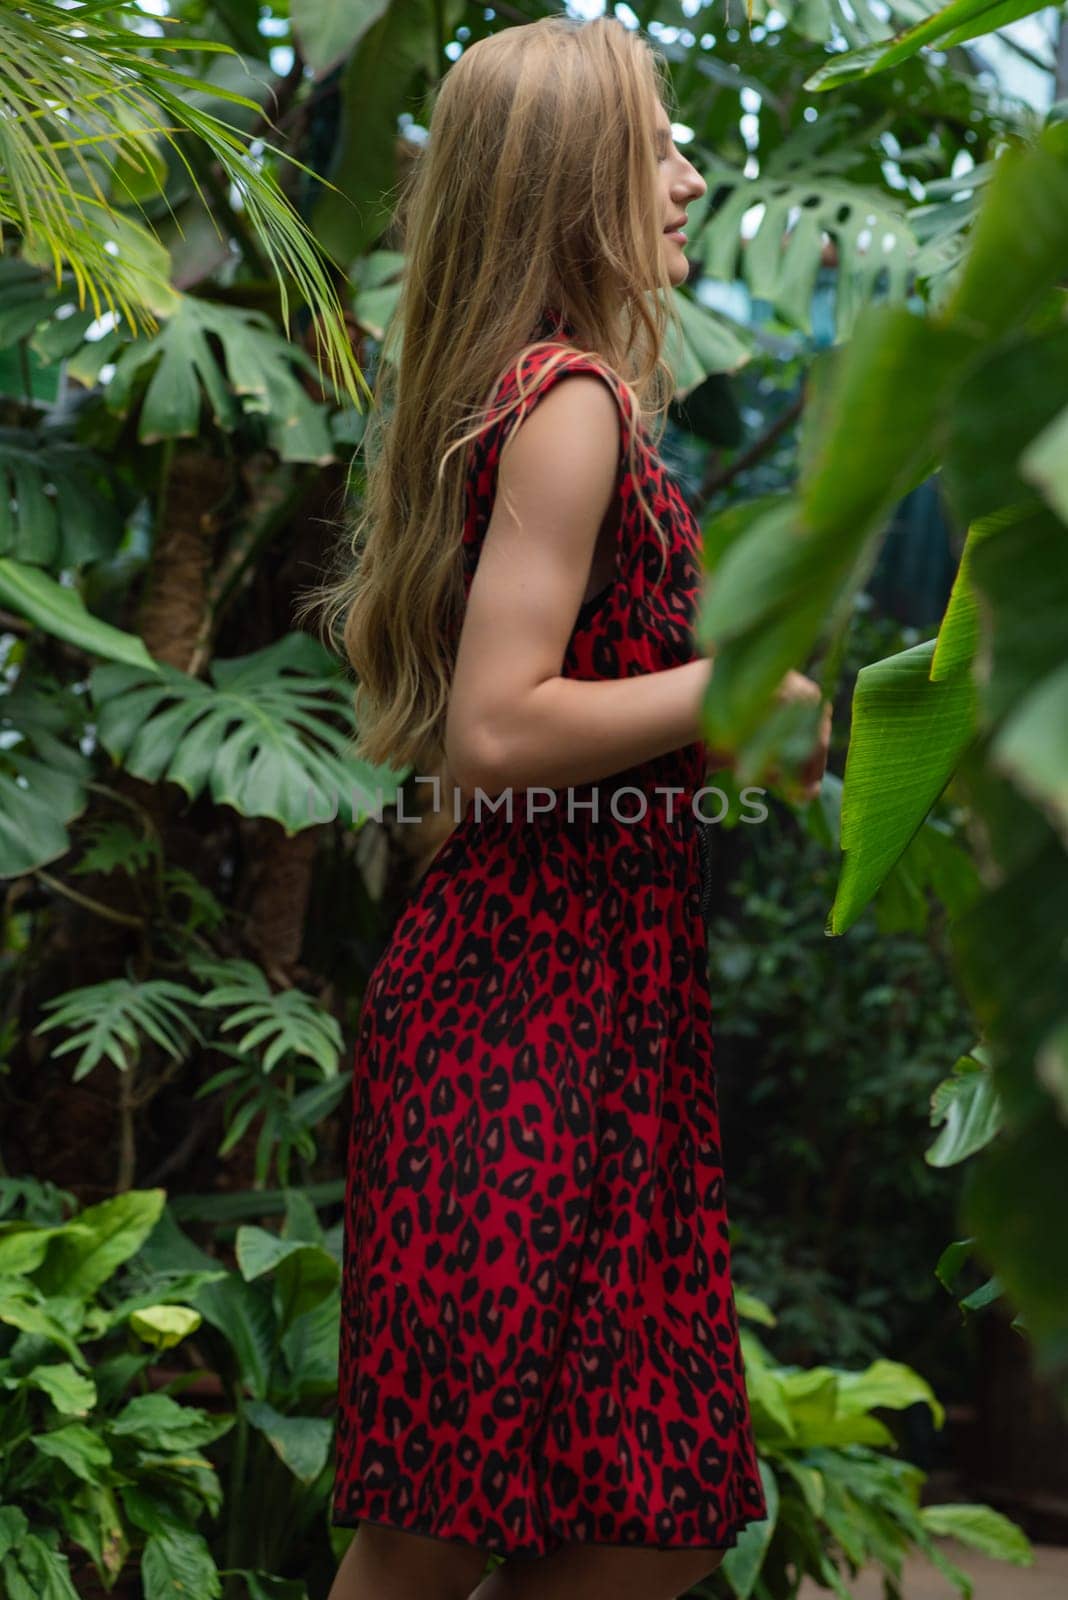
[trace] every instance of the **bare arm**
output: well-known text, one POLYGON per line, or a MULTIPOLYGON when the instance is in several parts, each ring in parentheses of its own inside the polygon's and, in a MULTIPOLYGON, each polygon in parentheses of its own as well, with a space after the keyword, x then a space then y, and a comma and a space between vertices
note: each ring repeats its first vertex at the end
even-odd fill
POLYGON ((607 383, 591 373, 576 373, 559 381, 511 435, 500 464, 494 507, 471 588, 457 655, 446 724, 446 761, 461 792, 480 786, 487 794, 538 785, 556 788, 592 782, 700 739, 699 710, 713 665, 708 658, 627 679, 587 681, 561 677, 562 663, 591 569, 598 532, 616 490, 621 426, 618 405, 607 383))

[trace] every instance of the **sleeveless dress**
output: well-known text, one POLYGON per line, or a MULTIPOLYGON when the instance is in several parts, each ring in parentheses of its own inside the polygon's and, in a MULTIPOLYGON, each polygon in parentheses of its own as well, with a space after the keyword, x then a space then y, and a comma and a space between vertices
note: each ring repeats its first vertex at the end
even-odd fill
MULTIPOLYGON (((766 1518, 731 1290, 725 1183, 720 1145, 698 831, 690 798, 706 782, 706 748, 701 741, 572 790, 514 790, 511 809, 469 806, 406 902, 366 987, 356 1047, 346 1201, 334 1522, 352 1527, 364 1520, 518 1557, 540 1556, 569 1541, 664 1548, 731 1548, 744 1525, 766 1518)), ((611 368, 570 345, 566 368, 544 369, 561 344, 540 343, 503 377, 496 394, 512 393, 519 374, 531 407, 570 371, 597 371, 620 402, 620 498, 615 580, 580 607, 562 667, 564 675, 594 680, 639 675, 692 660, 701 571, 699 526, 640 423, 642 487, 670 537, 666 572, 624 456, 630 400, 611 368)), ((467 592, 492 510, 499 453, 515 417, 488 424, 471 447, 464 541, 467 592)), ((546 312, 535 334, 572 336, 563 314, 546 312)))

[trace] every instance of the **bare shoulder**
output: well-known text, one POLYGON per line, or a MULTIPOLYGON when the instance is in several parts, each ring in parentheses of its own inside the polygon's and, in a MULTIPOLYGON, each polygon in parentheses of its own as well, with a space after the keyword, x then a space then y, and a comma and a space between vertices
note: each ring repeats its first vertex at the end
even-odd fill
POLYGON ((561 373, 544 394, 535 395, 534 402, 511 428, 500 462, 501 477, 507 483, 550 486, 556 480, 584 481, 614 479, 620 448, 621 412, 609 371, 581 367, 561 373))

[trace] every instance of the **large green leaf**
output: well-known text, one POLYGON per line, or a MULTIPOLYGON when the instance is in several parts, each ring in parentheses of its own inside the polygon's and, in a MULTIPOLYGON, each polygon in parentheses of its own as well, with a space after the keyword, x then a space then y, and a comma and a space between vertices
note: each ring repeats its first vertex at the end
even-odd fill
POLYGON ((47 680, 33 682, 23 674, 0 700, 0 878, 21 875, 65 855, 70 847, 69 824, 84 811, 88 800, 87 784, 92 772, 88 760, 76 745, 84 723, 84 705, 69 693, 57 692, 47 680))
POLYGON ((995 337, 1023 324, 1028 315, 1062 279, 1068 251, 1068 123, 1055 123, 1045 129, 1033 146, 1010 145, 1001 153, 973 232, 963 271, 944 314, 976 333, 995 337))
POLYGON ((445 62, 438 59, 438 41, 449 38, 465 11, 464 0, 442 0, 437 17, 419 0, 393 0, 386 10, 362 35, 347 64, 342 82, 342 125, 335 160, 328 174, 333 187, 319 199, 311 220, 317 238, 331 256, 346 266, 362 255, 384 232, 392 217, 392 198, 397 184, 397 118, 408 102, 410 86, 421 68, 435 82, 445 69, 445 62))
POLYGON ((833 108, 815 122, 798 124, 762 161, 759 175, 751 178, 718 157, 701 165, 710 188, 728 191, 692 243, 710 277, 729 281, 741 275, 753 296, 767 300, 800 330, 810 334, 812 297, 820 270, 825 233, 834 240, 837 254, 835 312, 837 337, 848 336, 860 311, 882 284, 888 302, 904 301, 917 245, 905 211, 885 191, 849 180, 849 169, 865 159, 862 149, 849 141, 846 108, 833 108), (764 207, 754 232, 743 241, 742 222, 757 206, 764 207))
POLYGON ((1029 1540, 1019 1525, 984 1504, 944 1503, 920 1507, 920 1517, 929 1532, 940 1537, 949 1537, 980 1551, 991 1558, 1024 1566, 1034 1565, 1034 1553, 1029 1540))
POLYGON ((876 555, 874 540, 899 497, 929 473, 933 431, 940 403, 974 344, 966 334, 932 326, 900 308, 870 308, 859 320, 854 338, 830 372, 818 420, 809 430, 801 493, 772 505, 722 552, 702 614, 702 629, 715 643, 716 660, 705 708, 703 732, 714 749, 737 749, 739 777, 750 782, 759 761, 801 721, 798 707, 776 707, 769 716, 769 700, 786 672, 805 658, 821 631, 844 631, 851 619, 852 597, 876 555), (925 384, 917 392, 914 376, 918 363, 924 366, 925 384))
POLYGON ((328 1419, 283 1415, 268 1403, 252 1401, 245 1405, 245 1414, 252 1425, 265 1435, 279 1457, 298 1480, 305 1484, 314 1483, 327 1465, 332 1435, 332 1424, 328 1419))
POLYGON ((980 691, 985 724, 994 730, 1048 676, 1057 672, 1067 659, 1065 619, 1068 614, 1068 529, 1040 501, 1005 510, 995 535, 975 542, 970 558, 971 577, 988 621, 986 642, 991 658, 984 666, 980 691))
POLYGON ((124 1524, 121 1509, 115 1489, 109 1485, 82 1484, 72 1493, 64 1495, 56 1507, 61 1525, 68 1539, 91 1555, 101 1580, 106 1586, 117 1579, 125 1564, 131 1548, 124 1524))
POLYGON ((128 1438, 156 1450, 166 1450, 181 1454, 197 1452, 229 1431, 234 1419, 229 1415, 210 1415, 202 1410, 181 1404, 168 1395, 160 1393, 134 1395, 107 1426, 111 1438, 128 1438))
POLYGON ((65 639, 90 654, 108 660, 131 664, 150 674, 159 669, 141 639, 99 619, 87 611, 77 590, 62 584, 37 567, 0 556, 0 602, 54 636, 65 639))
POLYGON ((1018 469, 1023 477, 1041 491, 1048 502, 1064 522, 1068 525, 1068 402, 1045 429, 1032 440, 1018 462, 1018 469))
POLYGON ((74 1422, 48 1432, 35 1434, 31 1442, 40 1454, 59 1461, 75 1476, 89 1483, 105 1482, 105 1470, 111 1466, 112 1456, 109 1447, 99 1433, 82 1423, 74 1422))
POLYGON ((137 381, 149 374, 141 403, 138 436, 143 444, 176 437, 194 437, 200 432, 202 399, 206 397, 218 426, 232 431, 243 413, 233 396, 241 397, 245 412, 264 416, 269 440, 283 460, 325 464, 335 457, 324 409, 307 396, 293 369, 301 360, 298 347, 285 341, 265 315, 184 295, 158 334, 134 339, 120 354, 105 392, 109 408, 119 413, 132 409, 137 381), (220 341, 222 361, 209 341, 209 335, 220 341))
POLYGON ((282 1346, 288 1367, 300 1398, 309 1403, 331 1398, 337 1394, 340 1320, 337 1297, 331 1296, 324 1299, 313 1309, 294 1321, 282 1338, 282 1346))
POLYGON ((36 1275, 38 1284, 46 1294, 60 1294, 88 1299, 138 1250, 155 1226, 163 1210, 165 1194, 162 1188, 122 1193, 80 1212, 74 1222, 51 1241, 48 1257, 36 1275))
POLYGON ((52 1548, 40 1535, 29 1533, 21 1540, 15 1552, 5 1557, 2 1568, 3 1588, 6 1600, 80 1600, 70 1576, 67 1556, 52 1548))
POLYGON ((943 1123, 939 1136, 925 1153, 925 1159, 931 1166, 944 1167, 959 1163, 990 1143, 1002 1125, 1003 1113, 985 1052, 978 1048, 975 1053, 961 1057, 954 1065, 952 1076, 938 1085, 931 1097, 931 1124, 943 1123))
POLYGON ((935 646, 933 639, 863 669, 857 676, 843 790, 841 840, 844 860, 826 931, 840 934, 854 923, 921 826, 976 732, 975 685, 967 671, 933 683, 929 674, 935 646))
POLYGON ((1015 524, 1020 514, 1016 509, 1010 508, 978 520, 969 528, 938 634, 930 674, 932 682, 951 677, 969 668, 974 660, 979 646, 980 634, 979 606, 972 578, 972 563, 975 551, 984 540, 1015 524))
MULTIPOLYGON (((237 1386, 257 1398, 264 1398, 269 1391, 278 1329, 269 1293, 263 1285, 245 1283, 236 1273, 230 1273, 224 1281, 206 1285, 187 1297, 228 1343, 234 1355, 237 1386)), ((168 1208, 142 1251, 142 1259, 156 1273, 185 1273, 217 1269, 220 1263, 201 1249, 183 1233, 168 1208)))
POLYGON ((97 668, 90 677, 92 693, 99 710, 98 735, 105 748, 132 773, 148 781, 174 781, 192 798, 207 790, 218 804, 229 804, 245 816, 272 816, 290 835, 340 814, 350 823, 360 823, 386 798, 398 774, 352 759, 349 735, 336 725, 352 726, 350 698, 335 661, 309 634, 288 634, 268 648, 239 659, 213 662, 211 685, 165 666, 158 679, 146 682, 143 674, 125 667, 97 668))
POLYGON ((669 336, 664 354, 675 378, 675 399, 682 400, 711 374, 733 372, 750 360, 752 352, 751 340, 745 331, 730 324, 727 319, 709 310, 684 294, 674 294, 674 300, 682 326, 681 344, 676 338, 673 327, 669 326, 669 336))
POLYGON ((837 1377, 836 1406, 838 1415, 855 1415, 879 1408, 904 1410, 919 1402, 928 1405, 935 1428, 941 1428, 945 1420, 945 1410, 928 1382, 914 1369, 903 1363, 879 1357, 866 1368, 856 1371, 835 1369, 837 1377))
POLYGON ((78 1373, 71 1363, 56 1362, 34 1367, 27 1376, 26 1383, 45 1393, 57 1411, 66 1416, 86 1417, 97 1403, 96 1386, 90 1377, 78 1373))
POLYGON ((2 1506, 0 1510, 0 1561, 26 1537, 29 1525, 23 1512, 13 1506, 2 1506))
MULTIPOLYGON (((88 1371, 89 1364, 76 1342, 68 1325, 70 1308, 77 1303, 65 1297, 59 1303, 47 1300, 26 1280, 0 1280, 0 1323, 31 1336, 54 1344, 66 1354, 78 1369, 88 1371)), ((78 1331, 75 1317, 74 1332, 78 1331)))
POLYGON ((93 452, 71 441, 58 429, 0 428, 0 555, 42 567, 69 569, 112 555, 122 534, 122 516, 108 488, 108 468, 93 452))
POLYGON ((390 0, 290 0, 290 15, 293 31, 305 61, 317 78, 323 77, 344 60, 370 27, 388 7, 390 0))
POLYGON ((206 1542, 198 1533, 176 1530, 151 1536, 143 1552, 141 1571, 145 1600, 210 1600, 217 1600, 223 1591, 219 1574, 206 1542))
POLYGON ((243 1277, 249 1282, 273 1273, 276 1290, 276 1305, 280 1327, 284 1332, 298 1319, 335 1293, 340 1279, 338 1263, 319 1245, 284 1239, 258 1227, 243 1227, 238 1230, 235 1246, 238 1263, 243 1277))
POLYGON ((1040 9, 1033 0, 951 0, 948 4, 890 39, 871 43, 859 49, 835 55, 805 81, 803 88, 810 90, 825 89, 896 66, 928 44, 943 50, 997 30, 1040 9))
POLYGON ((703 611, 702 626, 715 645, 716 662, 702 714, 702 732, 713 748, 733 751, 739 781, 753 782, 773 756, 783 752, 790 767, 812 742, 817 719, 815 706, 780 705, 773 696, 785 674, 804 660, 822 634, 834 659, 852 618, 853 595, 869 573, 877 552, 875 540, 900 497, 931 474, 940 413, 977 343, 968 332, 927 321, 897 307, 871 307, 860 316, 851 342, 823 370, 817 416, 807 430, 800 493, 771 506, 722 552, 703 611), (916 387, 915 371, 922 366, 924 385, 916 387))
POLYGON ((973 363, 958 391, 946 435, 943 482, 960 519, 966 523, 1033 496, 1034 490, 1024 473, 1024 454, 1068 404, 1068 328, 1013 333, 993 346, 981 361, 973 363), (1014 395, 1012 407, 1006 407, 1005 395, 1014 395))
POLYGON ((1068 663, 1067 659, 1060 667, 1034 687, 1001 726, 991 744, 989 757, 997 767, 1011 776, 1020 788, 1044 809, 1068 847, 1068 663))

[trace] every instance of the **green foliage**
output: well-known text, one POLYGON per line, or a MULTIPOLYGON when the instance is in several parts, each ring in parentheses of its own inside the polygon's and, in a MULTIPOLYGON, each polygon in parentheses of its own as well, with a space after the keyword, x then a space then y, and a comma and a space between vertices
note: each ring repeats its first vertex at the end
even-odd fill
POLYGON ((97 317, 105 307, 120 312, 131 329, 151 326, 175 307, 167 254, 151 231, 118 208, 137 205, 161 189, 167 170, 161 151, 168 150, 192 177, 195 169, 178 134, 205 150, 240 197, 249 227, 278 277, 284 322, 288 315, 286 279, 323 319, 323 349, 331 374, 357 403, 367 388, 344 335, 338 298, 309 230, 289 205, 269 167, 248 159, 245 141, 233 125, 195 105, 195 90, 233 106, 257 107, 247 97, 172 67, 165 58, 173 52, 227 52, 223 43, 170 36, 151 40, 151 51, 131 22, 142 16, 131 0, 103 0, 72 12, 47 0, 28 0, 17 9, 7 8, 0 23, 0 71, 8 114, 0 131, 0 218, 21 233, 26 258, 74 271, 80 311, 88 299, 97 317))
POLYGON ((122 631, 94 616, 87 610, 77 590, 61 584, 40 568, 6 558, 0 558, 0 601, 50 634, 107 660, 123 663, 151 676, 159 671, 139 637, 122 631))
POLYGON ((0 1386, 6 1395, 0 1413, 0 1577, 11 1600, 76 1596, 65 1547, 81 1552, 109 1588, 127 1568, 139 1563, 146 1600, 182 1593, 175 1582, 196 1577, 195 1593, 209 1596, 221 1593, 216 1567, 197 1522, 217 1514, 221 1503, 220 1481, 204 1450, 231 1430, 232 1416, 211 1414, 144 1386, 156 1350, 173 1347, 199 1327, 199 1314, 181 1301, 218 1275, 215 1270, 157 1282, 149 1295, 133 1291, 124 1270, 156 1226, 164 1205, 163 1191, 129 1192, 59 1221, 55 1199, 0 1179, 0 1200, 7 1219, 0 1223, 0 1386), (34 1202, 51 1220, 32 1220, 34 1202))
MULTIPOLYGON (((239 1226, 235 1242, 237 1268, 190 1297, 213 1333, 209 1348, 213 1365, 221 1376, 238 1420, 230 1445, 225 1563, 228 1570, 251 1569, 265 1587, 270 1573, 286 1572, 295 1550, 314 1532, 325 1539, 326 1513, 332 1479, 333 1401, 336 1394, 340 1300, 341 1226, 324 1231, 306 1197, 292 1190, 286 1194, 286 1216, 279 1235, 258 1226, 239 1226)), ((162 1273, 186 1274, 209 1271, 217 1262, 197 1247, 166 1213, 142 1253, 142 1268, 153 1278, 162 1273)))
POLYGON ((106 481, 106 468, 96 455, 64 435, 59 426, 39 428, 0 428, 0 555, 7 560, 49 568, 78 566, 110 555, 118 542, 121 526, 113 486, 106 481))
POLYGON ((82 725, 82 714, 73 697, 56 691, 54 684, 32 683, 23 675, 0 699, 0 731, 4 735, 0 750, 0 878, 28 872, 66 854, 70 846, 68 827, 86 808, 90 765, 70 735, 82 725))
MULTIPOLYGON (((770 1517, 744 1529, 719 1569, 738 1600, 761 1593, 795 1595, 805 1576, 848 1600, 852 1591, 846 1582, 871 1563, 882 1567, 887 1584, 899 1581, 904 1557, 911 1550, 920 1551, 968 1598, 972 1592, 971 1580, 934 1544, 934 1535, 951 1530, 963 1543, 1020 1566, 1034 1562, 1029 1542, 1016 1523, 983 1505, 920 1506, 923 1472, 893 1457, 895 1437, 876 1412, 927 1405, 937 1427, 943 1426, 944 1412, 928 1384, 905 1364, 879 1358, 858 1372, 828 1365, 805 1369, 775 1364, 757 1334, 741 1330, 748 1393, 770 1517)), ((768 1326, 775 1321, 765 1305, 749 1297, 737 1304, 738 1314, 768 1326)))
POLYGON ((81 1050, 72 1078, 77 1082, 107 1057, 119 1071, 125 1071, 139 1059, 143 1041, 152 1039, 175 1061, 185 1058, 193 1041, 204 1042, 188 1014, 198 997, 191 989, 161 979, 138 983, 128 979, 120 979, 72 990, 45 1003, 51 1014, 35 1031, 39 1034, 57 1026, 72 1030, 70 1036, 52 1052, 56 1058, 75 1050, 81 1050))
POLYGON ((251 1023, 235 1047, 238 1054, 246 1056, 257 1053, 262 1073, 269 1074, 281 1061, 303 1056, 315 1065, 324 1079, 336 1076, 342 1040, 338 1022, 297 989, 272 993, 261 969, 248 962, 213 962, 194 959, 193 972, 200 978, 214 985, 201 994, 200 1005, 215 1010, 232 1008, 220 1026, 221 1032, 251 1023))
POLYGON ((805 88, 826 89, 858 77, 866 77, 898 65, 927 44, 944 50, 999 29, 1040 9, 1032 0, 949 0, 948 4, 897 34, 890 43, 881 39, 866 46, 834 57, 807 80, 805 88))
POLYGON ((772 151, 759 176, 750 179, 723 159, 714 156, 703 164, 703 177, 722 195, 719 206, 697 235, 696 249, 706 272, 713 278, 728 282, 742 276, 753 296, 770 301, 783 316, 807 334, 811 332, 811 308, 821 261, 821 241, 826 231, 835 237, 837 256, 835 315, 837 337, 847 338, 862 307, 881 289, 889 301, 901 301, 907 290, 918 246, 903 206, 873 186, 851 180, 850 172, 865 161, 864 151, 846 137, 852 110, 833 106, 817 122, 800 124, 772 151), (763 208, 755 230, 742 247, 742 219, 752 208, 763 208))
POLYGON ((241 659, 213 662, 211 685, 165 666, 148 677, 134 666, 97 667, 89 682, 99 713, 98 738, 115 760, 146 781, 168 779, 194 798, 206 789, 218 805, 230 805, 246 816, 274 818, 290 834, 316 825, 339 813, 354 826, 377 804, 371 779, 382 780, 385 772, 351 758, 350 735, 333 724, 345 717, 351 731, 351 712, 336 661, 308 634, 287 634, 268 648, 241 659))
POLYGON ((984 429, 990 456, 972 476, 969 418, 1006 410, 1006 374, 1024 370, 1016 354, 1050 327, 1063 296, 1057 287, 1068 249, 1068 125, 1052 124, 1032 148, 1006 150, 989 185, 956 281, 939 314, 924 319, 886 308, 862 316, 852 343, 835 359, 810 428, 799 491, 763 513, 720 553, 705 623, 718 648, 706 728, 717 747, 738 749, 742 775, 755 776, 790 722, 786 714, 767 715, 768 694, 781 673, 823 638, 832 665, 841 654, 851 595, 866 573, 892 496, 926 477, 944 451, 951 466, 946 486, 962 517, 975 517, 940 637, 865 669, 858 678, 842 800, 843 868, 827 931, 846 932, 917 834, 936 798, 953 779, 974 813, 983 851, 998 864, 992 881, 952 919, 953 956, 991 1054, 992 1085, 1005 1111, 1002 1134, 968 1173, 965 1201, 969 1230, 1018 1302, 1040 1349, 1053 1352, 1068 1320, 1068 1255, 1041 1220, 1057 1205, 1067 1150, 1062 1120, 1050 1108, 1064 1103, 1064 906, 1068 901, 1068 862, 1064 852, 1068 750, 1055 730, 1068 724, 1060 551, 1065 538, 1054 477, 1037 474, 1052 504, 1021 494, 1020 477, 1034 471, 1033 447, 1068 406, 1068 380, 1057 342, 1034 395, 1010 407, 1007 430, 984 429))
MULTIPOLYGON (((71 1067, 121 1127, 120 1208, 64 1217, 69 1200, 29 1182, 0 1189, 0 1380, 6 1387, 0 1508, 2 1588, 68 1600, 80 1561, 106 1583, 139 1576, 145 1595, 294 1600, 325 1591, 340 1245, 296 1185, 338 1202, 337 1163, 319 1129, 346 1095, 338 1059, 389 912, 368 889, 362 824, 399 776, 352 762, 350 686, 312 639, 290 634, 296 590, 324 565, 361 426, 362 361, 393 315, 405 260, 391 228, 409 119, 419 123, 455 51, 510 21, 457 6, 291 4, 289 36, 310 70, 273 71, 287 19, 198 0, 155 22, 126 0, 74 9, 36 0, 4 14, 7 117, 0 129, 0 345, 0 594, 5 672, 0 692, 0 875, 12 880, 1 961, 15 1000, 0 1022, 4 1096, 68 1150, 71 1067), (216 1377, 234 1424, 197 1442, 219 1419, 178 1402, 184 1382, 216 1377), (179 1231, 177 1212, 221 1222, 218 1255, 179 1231), (320 248, 345 265, 348 324, 320 248), (163 1178, 177 1189, 175 1212, 156 1218, 163 1178), (306 225, 284 195, 303 178, 306 225), (155 1389, 162 1354, 184 1374, 155 1389), (219 1183, 260 1187, 185 1198, 219 1183), (294 343, 289 300, 308 314, 294 343)), ((938 465, 954 514, 971 528, 956 590, 935 641, 917 640, 859 674, 845 784, 830 774, 801 839, 767 839, 766 881, 741 877, 741 914, 712 941, 724 1009, 720 1057, 759 1038, 769 1071, 746 1087, 771 1130, 746 1177, 800 1197, 827 1177, 837 1185, 811 1260, 761 1223, 764 1271, 785 1286, 781 1317, 739 1291, 739 1313, 814 1353, 816 1366, 782 1365, 744 1334, 770 1520, 748 1531, 723 1570, 737 1595, 793 1594, 805 1573, 843 1594, 843 1572, 871 1557, 895 1584, 903 1551, 947 1530, 1006 1560, 1027 1555, 1017 1530, 984 1507, 918 1507, 921 1473, 897 1460, 881 1411, 941 1407, 917 1372, 882 1358, 896 1300, 928 1303, 931 1260, 949 1225, 935 1212, 959 1166, 973 1203, 934 1271, 968 1316, 1003 1294, 1028 1301, 1015 1325, 1051 1332, 1062 1312, 1063 1242, 1049 1236, 1051 1177, 1063 1169, 1068 1037, 1062 1002, 1065 673, 1057 545, 1068 510, 1062 298, 1066 153, 1053 134, 1029 148, 1036 117, 975 77, 965 57, 922 53, 1020 13, 958 1, 912 28, 836 0, 783 0, 776 37, 673 41, 665 51, 707 197, 691 209, 691 257, 769 308, 759 330, 704 306, 700 271, 678 299, 683 342, 664 352, 696 419, 716 377, 747 423, 796 394, 803 418, 801 486, 789 495, 794 439, 758 447, 742 480, 757 495, 709 526, 718 733, 740 741, 741 777, 806 747, 807 719, 766 716, 769 687, 820 642, 830 685, 857 639, 854 603, 892 507, 938 465), (831 281, 836 351, 814 358, 814 291, 831 281), (979 1024, 965 1023, 940 961, 947 926, 979 1024), (824 939, 834 850, 847 849, 834 913, 851 941, 824 939), (850 1212, 859 1150, 875 1128, 882 1157, 850 1212), (812 1122, 833 1129, 839 1162, 824 1156, 812 1122), (869 1276, 845 1295, 849 1253, 869 1276), (878 1260, 862 1235, 880 1217, 878 1260)), ((79 1128, 78 1190, 113 1181, 107 1141, 79 1128)), ((717 492, 718 462, 689 437, 695 507, 717 492)))
POLYGON ((336 1020, 299 989, 272 991, 261 969, 246 961, 215 962, 193 951, 187 960, 192 975, 207 986, 200 991, 162 978, 137 982, 128 977, 80 987, 44 1002, 49 1015, 34 1031, 39 1035, 58 1027, 68 1030, 68 1037, 51 1051, 54 1060, 78 1051, 72 1081, 83 1079, 106 1058, 122 1073, 131 1072, 152 1045, 173 1062, 187 1061, 195 1045, 234 1058, 235 1064, 216 1073, 196 1091, 199 1098, 229 1089, 223 1112, 227 1129, 218 1153, 228 1155, 256 1119, 262 1118, 256 1149, 256 1182, 265 1186, 276 1161, 281 1183, 288 1183, 293 1152, 313 1161, 317 1149, 312 1129, 334 1109, 349 1086, 337 1069, 343 1040, 336 1020), (197 1012, 207 1013, 207 1021, 224 1012, 213 1038, 193 1020, 197 1012), (245 1029, 234 1045, 221 1036, 233 1028, 245 1029), (311 1085, 296 1093, 298 1083, 311 1085))
MULTIPOLYGON (((839 863, 837 835, 814 805, 802 820, 776 804, 761 824, 715 831, 716 911, 709 938, 718 1094, 729 1169, 744 1176, 728 1193, 735 1281, 752 1286, 776 1311, 781 1357, 808 1362, 829 1351, 852 1363, 872 1360, 885 1350, 913 1351, 960 1395, 961 1354, 940 1344, 930 1349, 929 1330, 942 1311, 942 1292, 931 1271, 953 1225, 960 1181, 917 1159, 928 1130, 927 1107, 953 1061, 968 1047, 974 1032, 964 1000, 952 980, 944 913, 928 876, 918 870, 905 890, 888 884, 846 941, 827 940, 823 929, 839 863)), ((948 809, 937 818, 946 848, 962 853, 961 818, 948 809)), ((857 643, 862 660, 887 630, 866 629, 857 643)))
POLYGON ((135 387, 142 388, 137 436, 143 444, 179 437, 194 437, 200 432, 202 404, 206 397, 217 426, 231 432, 244 412, 265 417, 268 441, 281 460, 322 464, 333 460, 334 451, 324 411, 307 394, 292 371, 294 365, 311 366, 298 347, 286 343, 265 315, 184 297, 157 336, 143 335, 122 347, 105 394, 109 409, 124 414, 133 408, 135 387), (137 383, 150 370, 147 385, 137 383))

